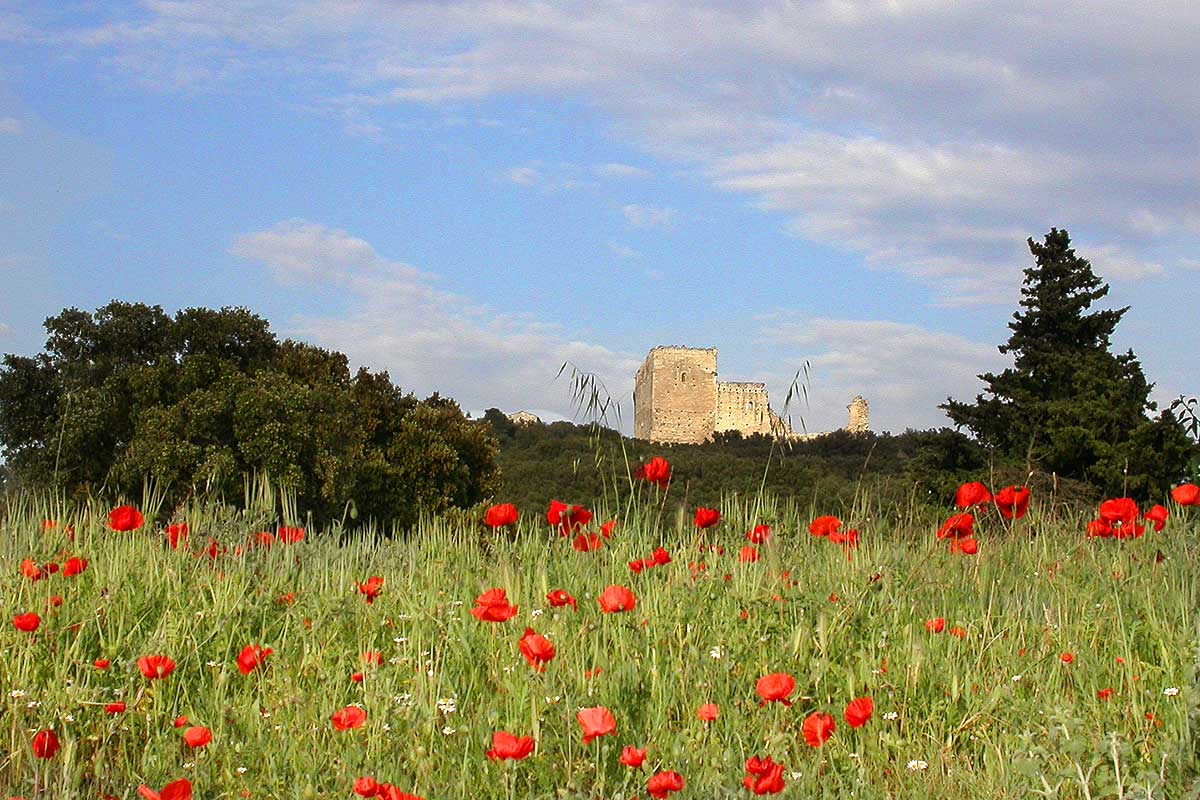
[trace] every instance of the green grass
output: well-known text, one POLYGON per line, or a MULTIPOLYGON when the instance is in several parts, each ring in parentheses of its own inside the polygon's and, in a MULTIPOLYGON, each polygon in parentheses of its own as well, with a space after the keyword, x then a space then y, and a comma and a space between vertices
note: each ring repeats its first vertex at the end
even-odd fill
POLYGON ((549 532, 540 509, 524 508, 517 532, 493 537, 478 523, 481 513, 426 521, 408 538, 379 541, 333 529, 310 532, 299 545, 232 553, 268 516, 197 501, 174 520, 156 520, 129 534, 105 530, 106 507, 69 508, 27 496, 14 498, 0 521, 0 580, 7 614, 0 637, 0 791, 27 798, 134 797, 136 788, 188 777, 200 798, 351 798, 354 779, 368 774, 425 798, 631 798, 657 769, 679 771, 687 783, 681 798, 743 797, 744 760, 756 754, 783 763, 788 798, 1185 797, 1196 790, 1200 733, 1200 523, 1195 509, 1175 508, 1165 530, 1127 541, 1085 539, 1085 516, 1037 507, 1009 532, 992 512, 978 527, 979 555, 952 555, 934 537, 936 519, 858 504, 850 510, 728 499, 720 527, 702 534, 680 515, 661 519, 651 493, 594 522, 618 516, 617 532, 601 551, 583 554, 549 532), (807 534, 807 521, 819 513, 839 514, 863 534, 851 561, 840 547, 807 534), (468 613, 476 595, 492 586, 504 588, 520 613, 507 623, 481 623, 468 613), (91 562, 84 574, 30 582, 19 573, 21 559, 62 560, 69 552, 91 562), (216 561, 167 548, 160 529, 187 520, 195 550, 212 534, 231 549, 216 561), (484 755, 496 730, 535 737, 538 749, 523 762, 491 762, 484 755), (770 671, 796 677, 795 705, 759 707, 754 681, 770 671), (516 646, 526 625, 551 639, 558 653, 542 675, 527 666, 516 646), (583 747, 575 713, 596 704, 613 710, 618 732, 583 747), (827 745, 813 750, 799 732, 813 709, 833 713, 839 727, 827 745), (610 582, 631 587, 639 601, 632 613, 602 615, 595 598, 610 582), (775 529, 757 564, 737 561, 745 530, 764 521, 775 529), (213 730, 212 745, 188 751, 172 721, 178 714, 213 730), (136 658, 159 652, 178 664, 168 678, 150 683, 137 671, 136 658), (844 704, 861 695, 874 697, 875 716, 855 731, 841 720, 844 704), (350 703, 361 703, 369 718, 361 730, 334 732, 329 715, 350 703), (247 643, 273 647, 265 669, 242 676, 234 660, 247 643), (51 726, 63 747, 53 759, 37 761, 29 745, 35 731, 51 726), (633 575, 626 564, 663 544, 674 562, 633 575), (616 761, 625 744, 650 748, 644 767, 633 771, 616 761), (386 580, 379 600, 368 606, 354 586, 374 574, 386 580), (9 619, 24 610, 43 614, 34 634, 16 631, 9 619), (550 608, 544 596, 559 587, 576 596, 580 608, 550 608), (695 713, 706 701, 719 704, 720 717, 707 725, 695 713), (363 667, 360 653, 382 651, 383 666, 363 667), (948 633, 930 634, 923 622, 944 616, 948 633), (109 717, 104 703, 125 700, 127 712, 109 717), (698 552, 702 542, 725 546, 725 555, 698 552), (698 560, 708 567, 694 580, 688 565, 698 560), (97 657, 112 659, 107 672, 91 667, 97 657), (43 533, 41 519, 58 519, 58 529, 43 533), (441 698, 454 698, 453 714, 438 709, 441 698))

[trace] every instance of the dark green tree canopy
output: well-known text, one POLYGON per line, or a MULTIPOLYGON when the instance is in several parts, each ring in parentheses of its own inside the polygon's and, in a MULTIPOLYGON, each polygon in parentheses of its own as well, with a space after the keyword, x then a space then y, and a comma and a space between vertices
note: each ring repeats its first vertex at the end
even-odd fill
POLYGON ((245 472, 263 472, 295 489, 301 506, 320 517, 340 516, 351 499, 363 517, 407 526, 421 511, 470 506, 491 496, 498 485, 497 445, 488 426, 467 419, 455 403, 436 395, 422 402, 394 386, 386 373, 351 372, 345 355, 290 340, 278 341, 263 319, 242 308, 184 309, 171 318, 158 306, 113 302, 91 313, 72 308, 46 321, 46 350, 32 358, 7 354, 0 369, 0 443, 12 472, 23 482, 76 489, 103 488, 136 495, 148 474, 169 487, 169 499, 177 501, 198 490, 220 491, 238 497, 245 472))
POLYGON ((1111 354, 1111 335, 1128 308, 1092 310, 1092 304, 1108 295, 1109 287, 1093 272, 1089 262, 1075 253, 1066 230, 1051 229, 1042 242, 1027 240, 1036 265, 1025 269, 1020 307, 1009 324, 1012 334, 999 351, 1013 356, 1013 366, 1000 373, 979 375, 988 388, 970 404, 949 399, 942 407, 957 427, 969 429, 981 443, 991 447, 1004 458, 1029 459, 1041 470, 1091 482, 1107 491, 1140 494, 1165 487, 1187 470, 1193 448, 1177 419, 1167 412, 1151 417, 1157 406, 1148 399, 1151 388, 1134 353, 1111 354))

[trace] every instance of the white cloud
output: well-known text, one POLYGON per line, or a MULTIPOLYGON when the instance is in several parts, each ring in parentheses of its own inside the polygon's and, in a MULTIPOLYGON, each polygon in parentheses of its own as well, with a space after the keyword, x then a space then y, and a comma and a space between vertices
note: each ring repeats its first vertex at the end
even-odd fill
POLYGON ((539 182, 542 178, 541 174, 534 168, 527 166, 513 167, 508 171, 507 175, 510 181, 522 186, 531 186, 539 182))
POLYGON ((610 251, 616 256, 622 259, 639 259, 643 257, 642 253, 632 248, 622 244, 608 241, 607 245, 610 251))
POLYGON ((981 344, 953 334, 935 332, 917 325, 878 320, 816 319, 801 322, 785 319, 764 320, 760 340, 795 356, 777 361, 763 378, 769 382, 773 404, 780 405, 795 374, 809 364, 808 406, 795 400, 790 410, 794 428, 799 429, 799 417, 810 432, 844 427, 846 420, 845 407, 853 396, 860 393, 869 402, 872 430, 900 432, 905 429, 951 426, 949 420, 935 407, 950 397, 968 402, 984 389, 977 374, 1003 369, 1006 363, 994 345, 981 344))
POLYGON ((1124 247, 1115 244, 1097 245, 1080 244, 1076 246, 1077 253, 1084 255, 1092 265, 1094 272, 1105 280, 1134 281, 1163 274, 1164 270, 1160 264, 1143 260, 1124 247))
POLYGON ((609 178, 642 178, 650 176, 650 172, 642 168, 622 163, 607 163, 601 164, 593 165, 592 170, 598 176, 609 178))
POLYGON ((12 117, 4 117, 0 119, 0 135, 20 135, 24 129, 23 123, 19 119, 12 117))
POLYGON ((678 210, 668 207, 663 207, 629 204, 622 207, 622 213, 629 227, 639 229, 662 228, 672 228, 678 218, 678 210))
POLYGON ((605 113, 614 135, 785 217, 791 232, 864 255, 877 269, 897 270, 934 288, 946 305, 996 300, 981 284, 1019 281, 1026 236, 1038 236, 1052 226, 1086 230, 1097 242, 1120 241, 1129 258, 1118 259, 1131 280, 1155 274, 1145 253, 1168 249, 1200 230, 1195 176, 1200 172, 1200 84, 1192 75, 1200 4, 1181 0, 1142 5, 1121 0, 1063 0, 1051 15, 1035 0, 809 2, 681 0, 629 3, 622 0, 448 0, 434 4, 385 0, 151 0, 138 12, 68 36, 73 45, 100 49, 116 67, 165 88, 273 77, 313 92, 313 74, 325 78, 340 105, 379 115, 394 103, 440 104, 509 95, 580 99, 605 113))
POLYGON ((0 338, 6 338, 12 335, 13 331, 12 327, 10 325, 0 322, 0 338))
POLYGON ((615 398, 629 393, 640 360, 592 343, 570 339, 559 328, 525 316, 501 312, 436 288, 435 278, 408 265, 382 257, 369 243, 342 230, 300 220, 289 220, 262 231, 239 236, 231 248, 232 254, 266 266, 277 280, 340 293, 350 304, 349 312, 337 317, 296 317, 286 333, 348 354, 353 362, 388 371, 397 384, 422 396, 436 391, 456 399, 464 408, 479 411, 494 406, 507 411, 535 408, 567 416, 572 412, 568 379, 554 378, 565 361, 598 375, 615 398))

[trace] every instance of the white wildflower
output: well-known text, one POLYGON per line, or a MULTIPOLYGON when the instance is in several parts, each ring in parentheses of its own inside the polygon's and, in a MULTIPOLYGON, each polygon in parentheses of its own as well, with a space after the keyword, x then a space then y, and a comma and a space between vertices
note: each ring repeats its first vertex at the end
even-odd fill
POLYGON ((1168 687, 1163 690, 1163 694, 1168 697, 1174 697, 1178 695, 1180 691, 1178 687, 1168 687))
POLYGON ((1016 683, 1022 680, 1023 676, 1024 675, 1018 674, 1012 676, 1010 680, 1014 683, 1016 683))
POLYGON ((920 771, 928 768, 928 762, 920 759, 912 759, 907 764, 907 768, 911 771, 920 771))
POLYGON ((724 656, 724 650, 721 645, 717 645, 712 647, 709 653, 710 658, 716 660, 721 660, 724 656))
POLYGON ((404 644, 408 642, 407 637, 400 636, 393 639, 393 642, 398 645, 404 644))
POLYGON ((448 736, 452 735, 456 733, 456 729, 448 725, 443 727, 442 732, 443 736, 448 736))
POLYGON ((239 775, 244 774, 248 771, 246 767, 242 766, 240 766, 236 768, 236 770, 239 775))
POLYGON ((444 714, 450 714, 455 713, 457 709, 456 704, 456 699, 452 697, 439 698, 437 702, 437 709, 444 714))
POLYGON ((531 611, 531 617, 535 619, 540 616, 544 613, 543 609, 538 608, 531 611))
POLYGON ((883 719, 890 721, 898 719, 898 712, 890 711, 883 714, 883 719))
POLYGON ((22 698, 28 695, 25 691, 18 689, 14 689, 9 692, 9 698, 22 698))

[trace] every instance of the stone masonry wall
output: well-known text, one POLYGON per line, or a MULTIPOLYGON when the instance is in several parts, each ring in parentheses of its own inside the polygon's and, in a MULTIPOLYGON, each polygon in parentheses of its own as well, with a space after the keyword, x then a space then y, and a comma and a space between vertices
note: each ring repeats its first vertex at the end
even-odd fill
POLYGON ((736 430, 746 435, 755 434, 772 434, 772 424, 766 387, 764 383, 717 382, 717 404, 714 430, 718 432, 736 430))
POLYGON ((866 433, 869 429, 869 407, 867 402, 862 396, 855 396, 848 406, 848 419, 847 430, 851 433, 866 433))
MULTIPOLYGON (((811 439, 825 434, 797 434, 770 409, 766 386, 762 383, 716 381, 717 350, 671 346, 652 348, 636 374, 634 396, 634 436, 639 439, 667 443, 700 443, 712 438, 714 432, 737 430, 746 435, 762 434, 801 439, 811 439)), ((853 434, 869 431, 869 408, 865 399, 857 395, 847 407, 849 415, 846 429, 853 434)))
POLYGON ((700 349, 677 347, 656 347, 650 351, 635 380, 635 436, 653 441, 675 443, 698 443, 709 439, 714 429, 717 403, 716 348, 700 349))

